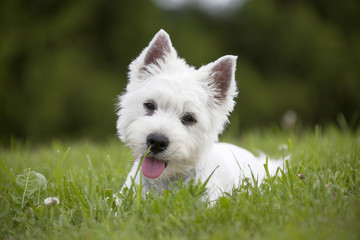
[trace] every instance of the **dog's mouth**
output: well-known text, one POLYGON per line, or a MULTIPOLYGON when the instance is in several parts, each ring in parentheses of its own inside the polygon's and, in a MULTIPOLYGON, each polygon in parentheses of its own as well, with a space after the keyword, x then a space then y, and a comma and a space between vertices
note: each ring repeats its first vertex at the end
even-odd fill
POLYGON ((167 166, 167 161, 166 161, 149 156, 146 156, 143 161, 141 166, 143 175, 148 178, 154 179, 159 177, 167 166))

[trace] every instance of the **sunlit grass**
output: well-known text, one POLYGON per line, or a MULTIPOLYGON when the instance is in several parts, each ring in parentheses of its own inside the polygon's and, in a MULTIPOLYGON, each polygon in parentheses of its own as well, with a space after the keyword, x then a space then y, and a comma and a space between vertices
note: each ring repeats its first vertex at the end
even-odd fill
POLYGON ((140 195, 130 195, 121 209, 116 206, 113 194, 119 191, 132 164, 131 152, 117 140, 111 140, 101 143, 94 143, 87 141, 68 142, 58 141, 40 145, 13 141, 10 148, 0 148, 0 182, 0 239, 71 239, 259 239, 360 239, 360 134, 342 131, 334 127, 323 129, 318 127, 310 131, 305 130, 285 131, 274 128, 246 133, 239 139, 229 140, 254 152, 261 150, 277 158, 291 154, 292 158, 288 165, 286 173, 279 171, 277 176, 266 180, 260 187, 254 186, 244 179, 239 188, 212 204, 202 201, 203 186, 195 182, 178 190, 164 191, 162 196, 155 196, 151 194, 145 198, 140 195), (48 197, 57 197, 60 202, 46 205, 44 201, 48 197), (46 179, 45 190, 40 174, 46 179))

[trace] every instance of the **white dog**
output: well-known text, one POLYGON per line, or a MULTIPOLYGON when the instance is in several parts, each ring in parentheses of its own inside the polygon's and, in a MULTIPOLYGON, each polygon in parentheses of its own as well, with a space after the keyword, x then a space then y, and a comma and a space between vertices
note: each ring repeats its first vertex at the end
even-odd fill
MULTIPOLYGON (((264 165, 266 157, 257 158, 246 150, 230 144, 218 143, 218 136, 223 130, 227 122, 228 116, 234 106, 234 98, 237 94, 235 78, 236 56, 227 55, 199 69, 187 65, 183 59, 179 58, 176 51, 173 47, 168 34, 161 29, 150 43, 130 65, 129 80, 125 93, 119 97, 117 129, 120 139, 130 147, 135 158, 134 164, 123 187, 131 187, 132 183, 139 184, 142 176, 143 191, 147 192, 151 190, 161 193, 162 189, 167 189, 172 182, 182 179, 185 184, 189 179, 199 180, 204 183, 213 172, 207 184, 209 200, 215 200, 225 192, 231 192, 232 188, 238 186, 242 179, 252 178, 252 173, 260 183, 266 175, 264 165), (143 160, 139 173, 137 173, 141 159, 143 160), (144 157, 149 147, 151 151, 144 157)), ((271 175, 282 165, 282 161, 268 161, 268 169, 271 175)))

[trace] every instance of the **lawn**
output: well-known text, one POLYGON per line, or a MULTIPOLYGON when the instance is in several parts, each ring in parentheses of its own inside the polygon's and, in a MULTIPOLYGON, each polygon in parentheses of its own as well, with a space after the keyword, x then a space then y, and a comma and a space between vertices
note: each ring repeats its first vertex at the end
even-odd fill
POLYGON ((115 204, 113 194, 119 191, 132 163, 131 153, 119 140, 113 139, 104 142, 55 140, 45 144, 12 140, 9 147, 0 147, 0 239, 302 239, 360 239, 360 134, 332 126, 322 128, 318 127, 309 130, 299 129, 290 131, 280 130, 276 127, 244 133, 240 138, 224 137, 223 141, 229 141, 248 149, 255 153, 261 150, 278 159, 291 153, 292 159, 286 163, 285 172, 279 171, 276 177, 268 178, 259 187, 251 185, 249 180, 243 180, 241 186, 213 203, 202 201, 203 189, 201 184, 194 182, 177 190, 165 191, 162 196, 149 195, 144 199, 141 194, 120 196, 123 200, 123 206, 119 209, 115 204), (45 204, 44 200, 49 197, 58 197, 59 203, 53 201, 45 204))

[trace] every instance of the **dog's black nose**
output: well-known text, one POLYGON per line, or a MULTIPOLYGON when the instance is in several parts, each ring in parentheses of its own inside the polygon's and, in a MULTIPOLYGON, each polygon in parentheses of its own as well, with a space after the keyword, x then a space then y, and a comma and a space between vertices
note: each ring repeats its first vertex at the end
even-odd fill
POLYGON ((149 134, 147 138, 147 146, 150 147, 151 147, 151 152, 155 154, 163 151, 167 149, 169 142, 168 138, 162 135, 156 134, 149 134))

